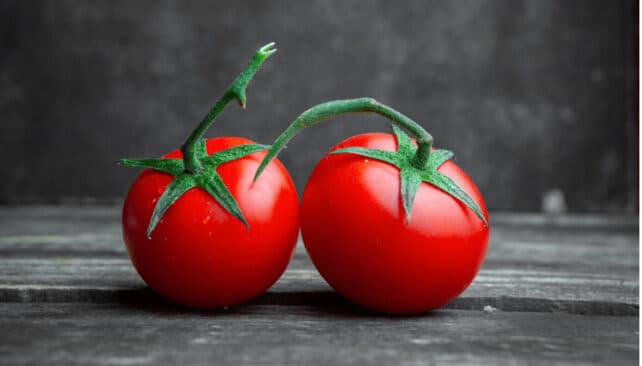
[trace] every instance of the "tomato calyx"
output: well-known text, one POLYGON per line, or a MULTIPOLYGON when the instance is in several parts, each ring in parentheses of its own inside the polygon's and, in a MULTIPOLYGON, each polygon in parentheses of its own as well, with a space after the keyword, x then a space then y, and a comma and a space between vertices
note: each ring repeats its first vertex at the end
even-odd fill
POLYGON ((356 147, 343 148, 331 152, 330 154, 339 154, 350 153, 385 162, 398 168, 400 172, 400 191, 405 215, 406 223, 410 222, 412 208, 417 190, 422 182, 428 183, 440 189, 465 204, 487 225, 486 221, 475 201, 450 178, 438 172, 437 168, 454 157, 454 153, 448 150, 438 149, 431 152, 425 167, 421 168, 416 167, 413 163, 417 150, 406 133, 397 127, 393 125, 393 131, 396 138, 398 148, 396 152, 356 147))
POLYGON ((436 187, 465 205, 483 222, 484 226, 488 226, 488 222, 475 202, 459 185, 450 178, 438 172, 437 168, 455 155, 449 150, 432 150, 433 138, 429 133, 413 120, 390 107, 370 98, 357 98, 353 99, 331 101, 319 104, 310 108, 304 112, 275 140, 257 169, 254 179, 258 178, 269 162, 273 159, 289 140, 306 128, 335 116, 343 114, 359 112, 369 112, 378 114, 389 119, 396 125, 408 131, 416 137, 417 147, 413 145, 408 135, 399 128, 393 125, 393 131, 397 140, 398 150, 394 152, 356 147, 334 150, 331 154, 351 153, 382 161, 397 167, 400 171, 400 191, 407 225, 410 221, 411 211, 416 193, 421 183, 425 182, 436 187))
POLYGON ((266 150, 269 146, 257 144, 246 144, 233 147, 211 155, 199 157, 202 167, 198 172, 187 171, 183 160, 179 159, 121 159, 119 163, 126 166, 152 169, 170 174, 174 177, 158 200, 151 217, 146 236, 149 238, 155 227, 169 207, 188 190, 198 187, 203 189, 227 211, 242 222, 249 231, 249 225, 233 196, 222 180, 216 169, 221 164, 238 159, 259 151, 266 150))
POLYGON ((246 67, 233 82, 188 137, 181 147, 182 159, 164 159, 160 158, 142 159, 122 159, 117 162, 125 166, 137 168, 146 168, 170 174, 174 177, 156 203, 146 233, 148 239, 168 208, 185 193, 192 188, 202 188, 226 210, 233 216, 242 222, 249 231, 249 225, 233 196, 222 180, 216 169, 221 164, 241 158, 259 151, 266 150, 268 146, 257 144, 248 144, 236 146, 211 155, 207 154, 203 135, 230 101, 236 100, 243 109, 246 105, 246 88, 253 76, 265 60, 276 51, 273 42, 262 46, 254 55, 246 67))

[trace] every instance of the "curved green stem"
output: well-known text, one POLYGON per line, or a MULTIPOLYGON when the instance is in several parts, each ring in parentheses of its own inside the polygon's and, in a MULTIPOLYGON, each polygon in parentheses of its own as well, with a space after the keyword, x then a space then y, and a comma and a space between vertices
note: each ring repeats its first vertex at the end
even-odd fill
POLYGON ((416 152, 411 160, 411 164, 418 169, 425 169, 429 161, 433 138, 430 134, 417 123, 408 117, 392 108, 371 98, 355 98, 357 99, 337 100, 323 103, 310 108, 304 112, 277 138, 258 168, 254 178, 256 180, 270 161, 274 158, 287 142, 304 129, 315 124, 341 114, 361 112, 370 112, 378 114, 389 119, 398 126, 405 129, 415 136, 418 147, 416 152))
POLYGON ((258 69, 267 58, 277 50, 272 47, 276 44, 273 42, 262 47, 258 50, 245 68, 228 88, 186 140, 181 147, 185 169, 186 172, 191 173, 197 172, 202 169, 202 163, 199 156, 199 144, 204 134, 216 118, 231 100, 236 99, 242 108, 245 108, 246 102, 246 95, 245 91, 250 81, 258 69))

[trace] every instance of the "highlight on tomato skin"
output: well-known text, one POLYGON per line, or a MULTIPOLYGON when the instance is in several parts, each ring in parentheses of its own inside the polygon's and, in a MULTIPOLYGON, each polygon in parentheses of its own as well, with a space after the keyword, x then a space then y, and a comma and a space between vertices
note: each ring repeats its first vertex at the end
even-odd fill
MULTIPOLYGON (((135 269, 150 287, 167 299, 186 306, 202 308, 217 308, 239 304, 255 297, 271 286, 284 272, 295 248, 298 232, 298 200, 294 185, 285 167, 276 160, 265 176, 253 183, 253 175, 265 152, 258 152, 219 166, 218 172, 243 211, 251 229, 249 230, 202 189, 194 188, 185 193, 168 209, 150 237, 146 237, 147 226, 156 202, 171 180, 171 175, 153 170, 144 170, 131 187, 123 208, 123 235, 127 249, 135 269)), ((212 154, 235 146, 254 143, 248 139, 233 137, 207 139, 207 153, 212 154)), ((164 158, 181 158, 179 150, 166 154, 164 158)))
MULTIPOLYGON (((340 154, 322 157, 306 184, 301 203, 301 229, 304 245, 319 273, 335 290, 353 302, 376 311, 393 314, 411 314, 429 311, 443 306, 460 294, 472 282, 482 263, 487 249, 489 230, 468 208, 435 187, 423 182, 416 194, 410 223, 406 224, 399 192, 399 171, 394 166, 358 155, 340 154)), ((354 146, 391 151, 397 150, 394 135, 379 133, 356 135, 334 146, 331 151, 354 146)), ((455 180, 478 204, 487 218, 484 202, 475 185, 465 173, 449 160, 437 170, 455 180)))

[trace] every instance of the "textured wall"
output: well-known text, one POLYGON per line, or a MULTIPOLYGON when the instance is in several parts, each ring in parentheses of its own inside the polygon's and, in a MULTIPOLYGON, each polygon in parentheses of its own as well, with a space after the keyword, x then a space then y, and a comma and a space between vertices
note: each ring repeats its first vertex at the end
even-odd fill
MULTIPOLYGON (((243 135, 265 143, 270 143, 287 124, 309 105, 330 99, 370 95, 418 120, 435 136, 437 146, 455 150, 458 162, 474 178, 492 209, 539 210, 544 192, 560 188, 571 211, 632 211, 637 193, 637 171, 632 160, 637 154, 637 114, 632 103, 634 77, 632 45, 635 5, 628 1, 361 1, 48 1, 0 1, 0 95, 2 167, 0 171, 0 202, 55 201, 76 197, 122 198, 136 173, 112 163, 122 156, 155 156, 177 147, 247 61, 258 45, 276 40, 279 50, 262 68, 248 90, 248 108, 245 112, 231 104, 208 135, 243 135)), ((280 159, 289 167, 300 192, 313 165, 330 146, 353 133, 388 129, 388 124, 377 116, 350 116, 313 128, 293 141, 280 159)))

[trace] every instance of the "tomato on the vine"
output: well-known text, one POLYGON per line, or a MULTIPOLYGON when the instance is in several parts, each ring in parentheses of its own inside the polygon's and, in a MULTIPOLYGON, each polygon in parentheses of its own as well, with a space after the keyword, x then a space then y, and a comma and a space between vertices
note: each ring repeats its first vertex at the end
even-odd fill
MULTIPOLYGON (((136 179, 127 196, 123 209, 123 235, 134 267, 147 284, 161 295, 175 302, 195 307, 219 307, 237 304, 257 296, 274 283, 284 271, 291 257, 298 234, 298 204, 296 191, 287 171, 280 162, 275 161, 257 183, 252 182, 253 175, 265 152, 258 152, 222 164, 216 170, 237 202, 251 230, 228 212, 204 190, 197 188, 189 190, 167 209, 148 239, 146 232, 153 209, 173 177, 169 174, 147 169, 136 179)), ((232 137, 208 138, 206 145, 208 155, 253 142, 244 138, 232 137)), ((175 151, 163 156, 167 159, 181 159, 181 151, 175 151)))
POLYGON ((305 128, 335 115, 354 112, 375 112, 391 119, 396 124, 413 133, 418 138, 414 142, 400 129, 393 126, 394 134, 372 133, 353 136, 335 146, 316 166, 306 184, 301 203, 301 230, 304 244, 315 266, 326 281, 341 294, 355 303, 377 311, 395 314, 406 314, 424 312, 443 306, 462 292, 471 283, 478 271, 485 255, 489 233, 487 212, 481 195, 471 179, 451 161, 453 152, 432 148, 432 136, 403 114, 370 98, 328 102, 312 107, 295 120, 275 142, 262 163, 264 167, 278 152, 288 140, 305 128))
MULTIPOLYGON (((488 230, 476 216, 461 203, 429 183, 422 183, 417 190, 410 223, 406 223, 401 199, 399 170, 387 163, 363 156, 351 154, 330 154, 320 160, 307 182, 301 202, 301 229, 305 246, 314 264, 326 281, 340 293, 355 302, 379 311, 390 313, 411 313, 424 311, 440 307, 462 292, 472 281, 480 267, 486 251, 488 230)), ((349 147, 360 147, 390 151, 397 151, 394 135, 373 133, 354 136, 333 147, 331 151, 349 147)), ((480 193, 467 175, 450 160, 438 168, 439 172, 451 178, 470 195, 486 215, 486 211, 480 193)))
POLYGON ((203 135, 217 116, 231 100, 236 100, 244 108, 246 101, 245 89, 251 78, 266 58, 276 51, 270 43, 258 50, 246 68, 237 78, 187 139, 181 148, 158 159, 122 159, 119 163, 131 167, 146 168, 135 181, 128 194, 123 207, 123 237, 134 267, 149 286, 163 296, 173 301, 187 306, 210 308, 235 305, 257 296, 273 284, 284 271, 293 252, 298 232, 298 203, 296 191, 287 170, 278 162, 271 163, 265 178, 255 182, 251 179, 268 147, 240 137, 223 137, 204 140, 203 135))

